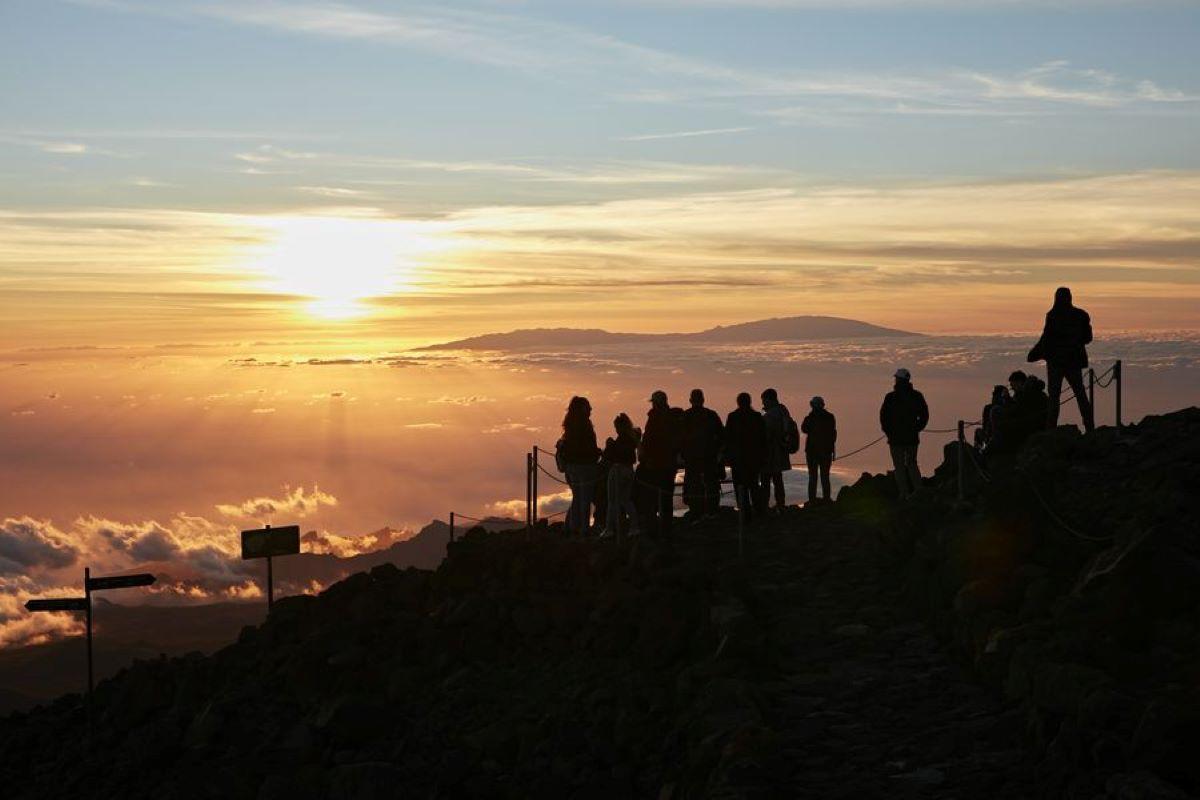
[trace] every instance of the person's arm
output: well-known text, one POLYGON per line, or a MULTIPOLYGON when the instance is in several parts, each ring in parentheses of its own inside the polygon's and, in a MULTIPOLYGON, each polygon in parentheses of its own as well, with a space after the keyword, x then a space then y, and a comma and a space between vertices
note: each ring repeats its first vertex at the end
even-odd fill
POLYGON ((889 427, 890 405, 892 395, 888 394, 885 398, 880 408, 879 416, 881 429, 885 434, 889 434, 889 427))
POLYGON ((929 408, 923 394, 917 392, 918 405, 917 426, 918 431, 924 430, 928 423, 929 419, 929 408))
POLYGON ((837 439, 836 417, 830 413, 831 443, 836 443, 837 439))
POLYGON ((1083 344, 1085 345, 1090 344, 1093 340, 1093 332, 1090 319, 1090 315, 1085 311, 1081 310, 1082 318, 1084 323, 1083 328, 1083 344))
POLYGON ((811 415, 807 415, 802 421, 800 425, 800 429, 802 433, 807 434, 810 432, 810 423, 811 415))

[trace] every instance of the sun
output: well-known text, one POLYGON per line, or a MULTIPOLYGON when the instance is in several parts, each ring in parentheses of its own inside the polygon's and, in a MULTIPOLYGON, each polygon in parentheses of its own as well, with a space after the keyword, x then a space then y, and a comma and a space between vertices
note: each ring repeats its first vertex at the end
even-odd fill
POLYGON ((438 248, 437 243, 421 223, 370 217, 324 216, 270 217, 262 223, 266 229, 264 239, 248 267, 262 276, 272 290, 309 299, 305 308, 310 315, 327 319, 344 319, 362 316, 370 312, 366 299, 397 293, 409 287, 414 267, 421 256, 438 248))

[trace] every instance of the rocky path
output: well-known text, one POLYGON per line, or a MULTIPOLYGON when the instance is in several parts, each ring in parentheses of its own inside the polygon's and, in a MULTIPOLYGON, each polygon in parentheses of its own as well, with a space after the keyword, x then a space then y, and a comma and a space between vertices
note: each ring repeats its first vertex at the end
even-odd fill
POLYGON ((779 734, 779 762, 768 771, 775 785, 763 788, 772 796, 835 798, 906 797, 969 798, 992 797, 1016 798, 1033 796, 1032 771, 1020 742, 1024 717, 983 690, 902 603, 880 555, 877 538, 828 509, 796 510, 768 522, 748 536, 747 565, 756 591, 766 599, 773 646, 780 659, 779 677, 765 685, 769 725, 779 734))

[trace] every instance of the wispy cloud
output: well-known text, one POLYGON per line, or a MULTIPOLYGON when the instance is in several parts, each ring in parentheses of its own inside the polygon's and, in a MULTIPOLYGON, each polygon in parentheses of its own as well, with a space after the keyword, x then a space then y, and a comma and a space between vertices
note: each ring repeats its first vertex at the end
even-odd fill
POLYGON ((685 138, 730 134, 750 131, 754 128, 747 126, 734 127, 693 130, 661 133, 636 135, 620 137, 620 141, 633 142, 685 138))

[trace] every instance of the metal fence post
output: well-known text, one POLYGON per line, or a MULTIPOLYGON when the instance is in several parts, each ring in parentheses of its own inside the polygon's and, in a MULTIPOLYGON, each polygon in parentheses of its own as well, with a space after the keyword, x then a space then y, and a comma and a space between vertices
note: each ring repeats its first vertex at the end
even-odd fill
POLYGON ((1088 396, 1089 404, 1093 410, 1093 416, 1095 413, 1095 383, 1096 381, 1094 368, 1088 368, 1088 396))
POLYGON ((1123 389, 1123 369, 1122 360, 1118 359, 1114 364, 1115 399, 1116 426, 1119 432, 1122 427, 1122 411, 1123 389))
POLYGON ((957 494, 959 502, 964 500, 965 493, 964 486, 965 449, 966 445, 965 440, 964 420, 958 420, 957 425, 957 441, 958 445, 957 450, 957 494))
POLYGON ((539 478, 538 474, 540 461, 539 460, 540 450, 536 444, 533 448, 533 452, 531 476, 532 488, 531 492, 532 496, 532 519, 535 526, 538 522, 539 490, 538 488, 539 478))
POLYGON ((532 514, 531 510, 533 471, 533 459, 532 452, 527 452, 526 455, 526 522, 527 530, 532 531, 532 514))

